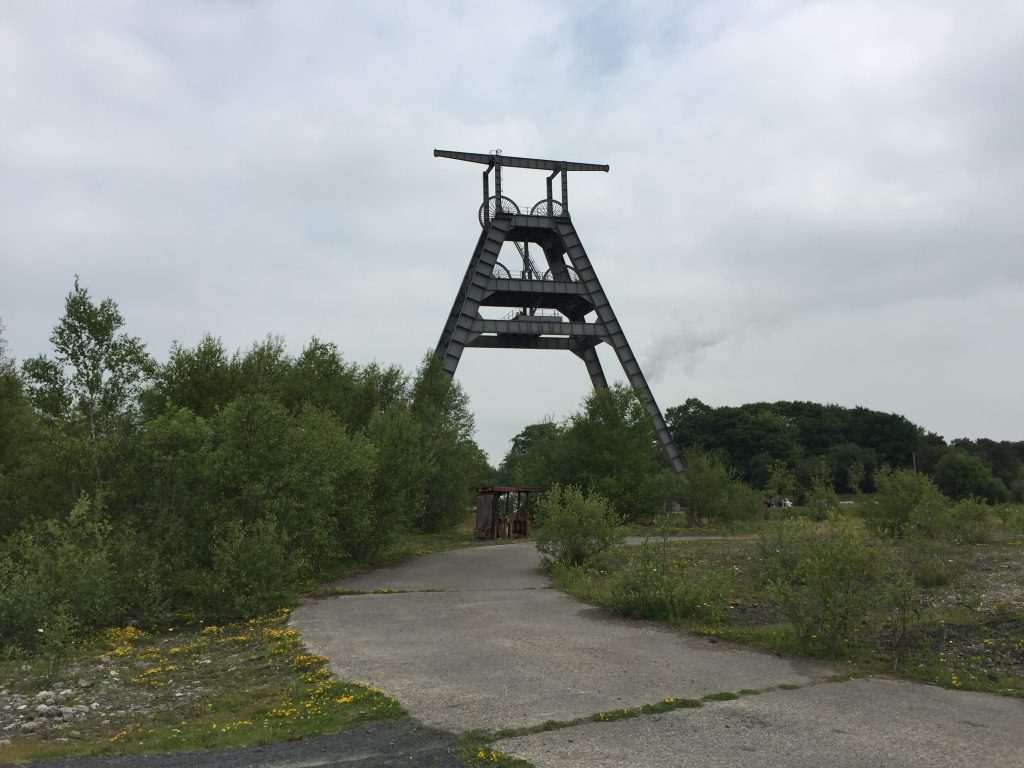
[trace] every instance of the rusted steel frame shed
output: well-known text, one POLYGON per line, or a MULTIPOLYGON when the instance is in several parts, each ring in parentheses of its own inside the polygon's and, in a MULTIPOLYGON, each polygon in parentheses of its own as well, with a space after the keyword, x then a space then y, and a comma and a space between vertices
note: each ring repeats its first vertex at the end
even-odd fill
POLYGON ((475 530, 477 537, 495 539, 501 538, 528 537, 532 529, 531 510, 538 496, 549 491, 547 487, 491 486, 478 489, 475 530))

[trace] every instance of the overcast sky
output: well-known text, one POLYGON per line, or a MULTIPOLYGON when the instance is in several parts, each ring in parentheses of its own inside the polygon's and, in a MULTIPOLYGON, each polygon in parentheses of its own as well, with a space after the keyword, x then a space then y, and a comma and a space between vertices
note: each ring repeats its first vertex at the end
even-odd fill
MULTIPOLYGON (((336 342, 351 362, 396 362, 410 369, 436 343, 478 235, 481 167, 432 157, 434 147, 610 164, 611 173, 570 175, 570 207, 578 232, 663 410, 694 396, 714 406, 795 398, 897 412, 945 436, 1024 440, 1024 258, 1024 2, 670 2, 658 3, 462 2, 61 2, 0 0, 0 316, 11 351, 19 360, 44 352, 76 272, 95 298, 112 297, 154 356, 163 361, 173 340, 192 346, 208 331, 233 349, 279 333, 295 353, 313 336, 336 342)), ((478 439, 496 463, 523 425, 575 409, 590 386, 583 364, 569 353, 469 349, 457 372, 477 415, 478 439)), ((504 191, 525 207, 544 196, 543 174, 509 170, 504 191)), ((623 375, 607 349, 601 355, 610 377, 623 375)))

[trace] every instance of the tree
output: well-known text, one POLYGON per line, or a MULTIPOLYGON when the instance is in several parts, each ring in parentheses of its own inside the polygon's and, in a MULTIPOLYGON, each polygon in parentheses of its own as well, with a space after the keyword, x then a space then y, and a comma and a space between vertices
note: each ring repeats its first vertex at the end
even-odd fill
POLYGON ((680 499, 687 511, 690 524, 696 526, 705 521, 728 525, 736 521, 755 517, 761 511, 761 494, 734 477, 734 473, 715 455, 697 448, 691 448, 684 451, 686 467, 684 479, 681 484, 680 499))
POLYGON ((796 478, 785 461, 774 460, 769 468, 768 479, 764 489, 768 495, 779 499, 792 496, 797 488, 796 478))
POLYGON ((54 360, 41 356, 26 360, 23 365, 29 397, 39 410, 52 419, 72 424, 81 423, 87 436, 94 441, 111 433, 119 420, 129 414, 141 387, 153 370, 154 364, 140 340, 120 332, 125 320, 114 302, 108 298, 95 305, 76 275, 74 286, 65 301, 65 313, 49 338, 55 350, 54 360))
POLYGON ((966 499, 972 497, 985 500, 991 503, 1006 501, 1009 493, 1004 483, 993 475, 990 469, 980 457, 972 455, 961 449, 951 449, 937 462, 933 475, 935 482, 945 495, 957 500, 966 499))
POLYGON ((465 392, 444 370, 441 358, 429 351, 421 363, 413 385, 412 413, 419 426, 420 451, 423 463, 423 503, 416 523, 422 530, 439 531, 451 526, 465 515, 471 500, 471 489, 477 473, 475 443, 473 439, 475 424, 465 392))
POLYGON ((559 478, 559 468, 561 439, 563 435, 563 428, 549 420, 541 423, 528 425, 513 438, 512 444, 499 469, 502 480, 506 484, 526 486, 538 486, 549 485, 559 478))
POLYGON ((865 521, 869 529, 876 533, 893 536, 899 536, 914 530, 929 535, 941 530, 948 516, 949 503, 935 484, 927 477, 909 470, 885 467, 876 474, 877 492, 865 506, 865 521))
POLYGON ((582 409, 569 417, 561 451, 563 477, 558 478, 559 482, 579 485, 586 490, 597 492, 610 502, 619 515, 629 519, 658 512, 669 499, 666 491, 672 486, 658 478, 670 471, 662 465, 649 415, 631 388, 617 384, 609 388, 594 389, 586 398, 582 409))
POLYGON ((952 441, 952 447, 959 448, 973 455, 981 458, 994 476, 1008 486, 1013 484, 1024 466, 1024 441, 1015 442, 1003 441, 998 442, 984 438, 980 438, 974 441, 962 438, 952 441))
POLYGON ((198 416, 207 419, 213 417, 219 409, 241 394, 243 386, 239 366, 238 356, 229 357, 220 339, 206 334, 194 348, 189 349, 176 342, 171 347, 168 362, 157 370, 153 387, 144 394, 145 409, 149 415, 160 413, 168 406, 186 408, 198 416))
POLYGON ((328 410, 347 425, 353 424, 352 413, 358 366, 346 363, 335 344, 322 342, 314 337, 293 362, 285 378, 285 401, 289 408, 296 410, 306 403, 328 410))
POLYGON ((0 324, 0 537, 15 529, 23 520, 35 515, 53 516, 62 501, 59 474, 52 470, 59 454, 54 449, 49 430, 27 400, 13 359, 8 355, 2 324, 0 324))
POLYGON ((862 463, 855 461, 847 466, 847 473, 846 482, 849 489, 852 493, 860 495, 861 490, 861 486, 863 482, 865 474, 865 469, 862 463))

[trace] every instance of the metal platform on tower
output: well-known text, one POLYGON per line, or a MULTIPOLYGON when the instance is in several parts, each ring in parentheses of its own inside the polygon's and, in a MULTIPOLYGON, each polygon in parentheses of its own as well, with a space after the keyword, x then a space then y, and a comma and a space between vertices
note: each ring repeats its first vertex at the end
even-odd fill
POLYGON ((482 230, 435 351, 452 376, 466 347, 566 350, 583 360, 595 388, 608 386, 595 346, 606 342, 614 351, 633 390, 648 411, 659 442, 672 469, 682 474, 684 464, 659 408, 571 220, 568 201, 568 172, 610 170, 608 165, 505 156, 498 152, 483 154, 434 149, 434 156, 486 165, 481 177, 483 197, 477 217, 482 230), (502 194, 502 168, 519 168, 548 171, 545 196, 526 209, 502 194), (504 243, 513 242, 516 252, 511 265, 498 261, 504 243), (512 310, 501 319, 482 317, 481 307, 498 307, 512 310), (554 181, 560 181, 559 197, 554 196, 554 181), (495 191, 491 195, 491 174, 495 191))

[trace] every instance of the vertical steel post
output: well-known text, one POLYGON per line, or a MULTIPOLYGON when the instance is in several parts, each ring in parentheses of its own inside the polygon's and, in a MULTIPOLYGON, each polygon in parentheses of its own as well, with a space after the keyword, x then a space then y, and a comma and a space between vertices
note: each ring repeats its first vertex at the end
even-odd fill
POLYGON ((560 172, 562 177, 561 186, 562 184, 562 199, 563 211, 567 216, 569 211, 568 202, 568 193, 567 172, 564 166, 563 166, 560 172))
POLYGON ((502 200, 501 171, 500 156, 496 154, 494 167, 495 175, 495 185, 496 207, 495 215, 498 216, 503 212, 502 200))
POLYGON ((488 167, 483 173, 483 216, 484 222, 483 226, 486 228, 490 222, 489 203, 490 191, 489 174, 491 169, 489 165, 488 167))

